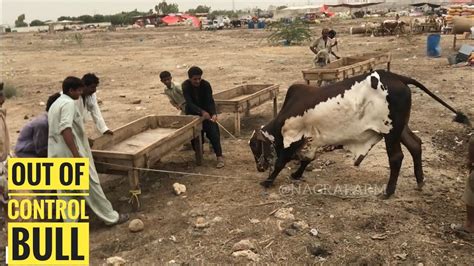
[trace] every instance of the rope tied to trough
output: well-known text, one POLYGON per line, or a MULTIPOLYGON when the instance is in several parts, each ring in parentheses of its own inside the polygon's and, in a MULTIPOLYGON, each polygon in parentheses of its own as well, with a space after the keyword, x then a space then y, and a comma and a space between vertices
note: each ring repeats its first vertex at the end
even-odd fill
POLYGON ((126 170, 136 170, 148 172, 156 172, 161 173, 174 174, 186 176, 193 176, 212 177, 217 178, 236 179, 243 179, 240 177, 231 176, 219 175, 208 174, 176 171, 166 170, 160 169, 156 169, 137 167, 128 166, 122 165, 103 162, 97 162, 96 160, 95 164, 107 165, 110 166, 122 168, 126 170))

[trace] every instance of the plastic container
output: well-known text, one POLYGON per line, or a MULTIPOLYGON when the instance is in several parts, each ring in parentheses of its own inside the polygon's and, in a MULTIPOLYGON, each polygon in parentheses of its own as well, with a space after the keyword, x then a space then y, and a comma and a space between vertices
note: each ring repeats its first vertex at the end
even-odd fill
POLYGON ((430 34, 427 39, 427 55, 430 57, 440 57, 441 55, 441 49, 440 45, 441 35, 439 34, 430 34))
POLYGON ((253 21, 249 21, 248 24, 248 28, 250 29, 254 29, 254 22, 253 21))

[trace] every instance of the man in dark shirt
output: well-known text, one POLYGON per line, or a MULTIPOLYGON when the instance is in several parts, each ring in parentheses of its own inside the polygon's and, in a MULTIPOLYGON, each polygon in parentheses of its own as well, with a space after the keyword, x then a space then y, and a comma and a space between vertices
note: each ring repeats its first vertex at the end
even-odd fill
POLYGON ((188 80, 184 81, 182 85, 183 94, 186 102, 186 106, 185 113, 191 115, 196 115, 204 117, 202 134, 204 138, 204 132, 210 141, 217 157, 217 168, 221 168, 224 167, 224 161, 222 155, 222 150, 220 140, 220 134, 217 122, 217 113, 215 104, 212 93, 212 89, 210 83, 202 78, 203 71, 199 67, 193 66, 188 71, 188 80))

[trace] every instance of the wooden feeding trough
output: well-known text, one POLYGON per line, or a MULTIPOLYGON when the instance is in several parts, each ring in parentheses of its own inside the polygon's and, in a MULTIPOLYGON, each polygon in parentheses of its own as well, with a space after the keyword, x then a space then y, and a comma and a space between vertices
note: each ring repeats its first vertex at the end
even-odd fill
POLYGON ((345 57, 332 62, 321 68, 314 68, 302 71, 304 79, 308 85, 313 81, 317 82, 320 87, 323 81, 330 82, 341 81, 341 80, 372 71, 376 65, 387 64, 387 70, 390 71, 390 65, 391 57, 390 53, 367 53, 365 54, 357 55, 345 57))
POLYGON ((374 66, 382 65, 386 65, 387 72, 388 71, 390 71, 391 61, 391 53, 366 53, 357 55, 347 57, 349 58, 359 60, 363 60, 374 59, 374 63, 373 61, 374 66))
POLYGON ((323 81, 330 82, 340 81, 347 78, 361 74, 370 72, 373 68, 375 60, 373 59, 365 59, 353 58, 345 57, 330 63, 325 66, 321 68, 315 68, 301 71, 303 72, 303 77, 307 84, 310 84, 311 81, 316 81, 320 87, 323 81))
MULTIPOLYGON (((194 116, 155 116, 151 115, 139 119, 121 127, 115 130, 113 136, 103 135, 93 140, 92 152, 97 169, 99 173, 124 174, 128 175, 132 197, 132 204, 135 209, 139 209, 139 202, 138 197, 141 193, 139 181, 139 168, 150 168, 163 157, 173 150, 194 139, 202 143, 201 137, 202 123, 201 118, 194 116)), ((202 146, 198 144, 195 153, 197 164, 200 165, 202 161, 202 146)))
POLYGON ((277 113, 277 98, 280 86, 272 84, 250 84, 248 85, 243 85, 214 94, 214 99, 218 112, 225 112, 234 113, 234 132, 238 137, 240 134, 240 121, 241 113, 245 112, 246 115, 249 115, 251 109, 260 105, 269 100, 273 100, 273 112, 275 117, 277 113))

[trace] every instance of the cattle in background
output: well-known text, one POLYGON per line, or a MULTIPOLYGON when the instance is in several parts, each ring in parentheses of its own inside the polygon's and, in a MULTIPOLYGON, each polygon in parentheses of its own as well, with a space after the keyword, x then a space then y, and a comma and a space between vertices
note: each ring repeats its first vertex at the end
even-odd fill
POLYGON ((369 32, 371 36, 378 36, 380 30, 381 32, 382 28, 382 24, 380 23, 379 23, 368 22, 363 25, 365 28, 366 34, 369 34, 369 32))
POLYGON ((405 28, 406 23, 404 21, 396 20, 384 20, 382 24, 382 35, 386 34, 384 33, 386 32, 390 34, 390 35, 404 33, 405 31, 404 26, 405 28))
POLYGON ((235 19, 230 22, 230 23, 233 28, 242 27, 242 21, 238 19, 235 19))
POLYGON ((358 167, 374 145, 384 138, 390 167, 390 175, 386 191, 387 197, 394 193, 403 158, 401 144, 407 147, 414 160, 414 172, 419 189, 423 187, 424 182, 421 153, 421 141, 410 129, 408 125, 411 107, 411 92, 408 84, 414 85, 455 113, 457 122, 469 124, 467 117, 451 107, 435 95, 420 83, 413 79, 382 70, 378 70, 369 74, 364 74, 322 87, 312 87, 307 85, 297 84, 293 85, 288 89, 284 103, 276 118, 260 129, 254 131, 249 143, 257 165, 257 170, 262 172, 271 167, 270 176, 260 184, 266 187, 270 187, 279 173, 290 160, 300 160, 300 167, 290 176, 294 179, 300 179, 306 167, 315 157, 319 148, 330 146, 341 146, 354 154, 354 165, 358 167))

